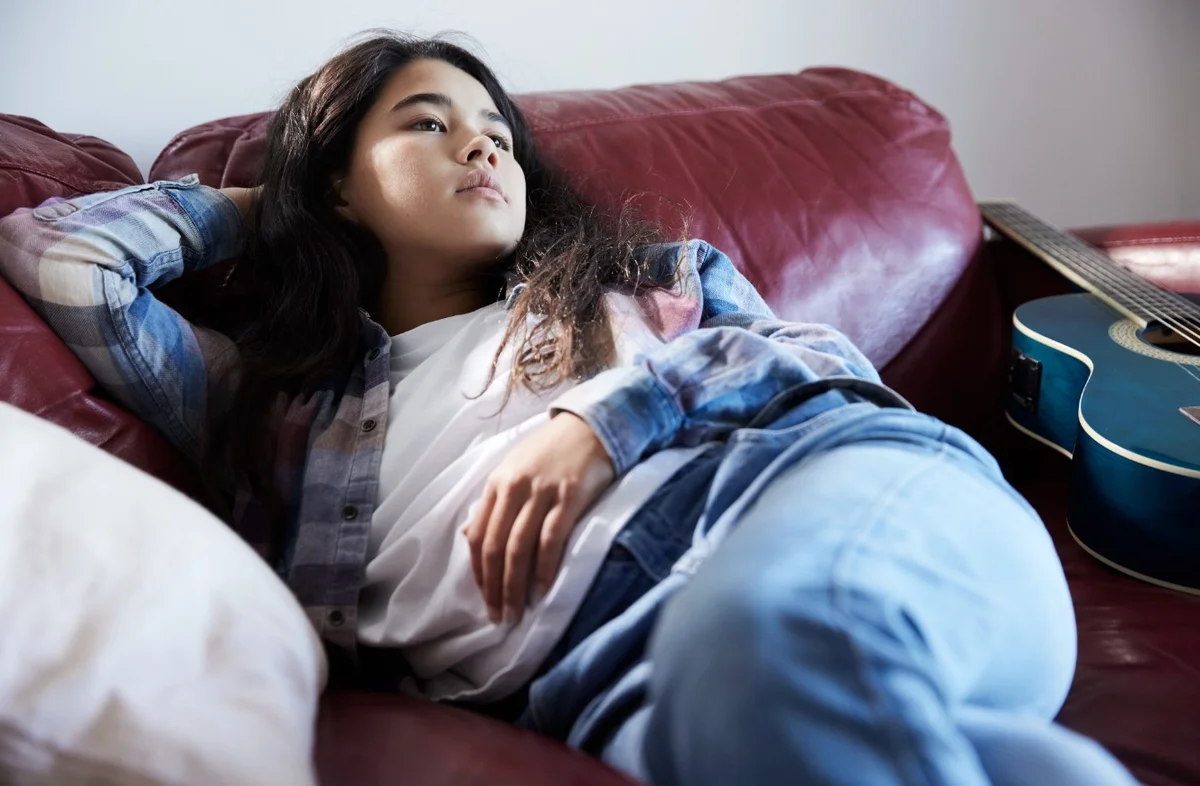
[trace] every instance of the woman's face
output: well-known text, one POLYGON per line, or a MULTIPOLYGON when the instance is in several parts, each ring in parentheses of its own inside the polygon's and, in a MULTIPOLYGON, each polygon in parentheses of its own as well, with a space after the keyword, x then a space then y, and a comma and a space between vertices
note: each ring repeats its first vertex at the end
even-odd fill
POLYGON ((474 265, 490 262, 511 252, 523 233, 525 221, 525 177, 512 152, 512 133, 483 85, 464 72, 440 60, 418 60, 393 74, 360 124, 349 168, 335 186, 345 204, 338 211, 371 231, 383 245, 393 263, 415 266, 408 273, 416 275, 428 264, 474 265))

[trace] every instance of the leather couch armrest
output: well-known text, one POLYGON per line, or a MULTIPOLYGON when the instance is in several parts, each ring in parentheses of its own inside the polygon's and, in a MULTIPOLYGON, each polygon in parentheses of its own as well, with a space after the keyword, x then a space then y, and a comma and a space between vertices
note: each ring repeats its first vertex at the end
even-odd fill
POLYGON ((1110 252, 1120 249, 1151 249, 1174 248, 1185 250, 1191 253, 1200 253, 1200 220, 1159 223, 1151 223, 1105 226, 1101 226, 1071 230, 1074 234, 1092 245, 1110 252))
POLYGON ((1105 251, 1119 265, 1167 289, 1186 294, 1200 294, 1200 220, 1174 222, 1094 227, 1073 231, 1083 240, 1105 251))

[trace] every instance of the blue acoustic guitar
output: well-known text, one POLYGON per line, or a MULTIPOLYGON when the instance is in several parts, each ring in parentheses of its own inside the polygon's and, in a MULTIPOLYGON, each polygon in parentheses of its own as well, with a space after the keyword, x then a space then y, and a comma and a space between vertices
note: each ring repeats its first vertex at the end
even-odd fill
POLYGON ((1011 202, 980 203, 983 218, 996 232, 1020 244, 1085 291, 1023 303, 1015 312, 1007 418, 1018 430, 1073 459, 1068 514, 1069 531, 1085 550, 1111 567, 1142 580, 1200 595, 1200 306, 1182 296, 1158 287, 1114 264, 1106 254, 1044 223, 1011 202))

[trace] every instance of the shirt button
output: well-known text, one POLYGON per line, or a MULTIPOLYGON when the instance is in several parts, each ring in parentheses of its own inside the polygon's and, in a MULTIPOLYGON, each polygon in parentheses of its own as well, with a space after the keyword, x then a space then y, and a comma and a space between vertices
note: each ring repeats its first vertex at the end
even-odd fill
POLYGON ((356 519, 358 514, 357 506, 352 505, 346 505, 342 510, 342 517, 344 520, 351 521, 356 519))
POLYGON ((328 613, 327 620, 331 626, 338 627, 344 623, 345 617, 342 611, 335 609, 328 613))
POLYGON ((367 419, 361 424, 361 428, 363 432, 370 432, 374 430, 376 426, 376 421, 373 419, 367 419))
POLYGON ((377 347, 373 349, 371 349, 367 355, 367 360, 372 361, 378 358, 380 351, 377 347))

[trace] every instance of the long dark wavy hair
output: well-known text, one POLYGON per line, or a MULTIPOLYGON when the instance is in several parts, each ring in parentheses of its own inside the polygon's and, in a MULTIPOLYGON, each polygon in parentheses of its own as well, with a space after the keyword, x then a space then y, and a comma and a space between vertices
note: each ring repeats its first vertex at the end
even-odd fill
MULTIPOLYGON (((371 233, 338 215, 331 195, 331 183, 350 161, 358 125, 391 75, 413 61, 436 58, 462 70, 482 84, 512 129, 514 154, 527 181, 526 227, 513 253, 499 262, 487 287, 496 299, 507 276, 526 284, 514 305, 501 348, 519 340, 507 393, 521 383, 536 391, 592 375, 612 361, 608 318, 602 304, 604 290, 665 286, 671 277, 652 279, 636 249, 662 239, 659 228, 639 219, 628 203, 607 211, 588 203, 537 153, 529 124, 491 70, 469 51, 443 38, 425 39, 378 29, 331 59, 292 89, 270 122, 261 177, 262 191, 249 217, 250 241, 245 261, 236 268, 232 285, 256 304, 251 316, 233 335, 240 357, 241 383, 213 442, 225 471, 265 469, 260 432, 272 408, 344 374, 363 356, 361 309, 377 319, 387 268, 383 248, 371 233), (525 330, 529 314, 542 315, 533 330, 525 330)), ((499 351, 492 362, 489 384, 496 374, 499 351)))

